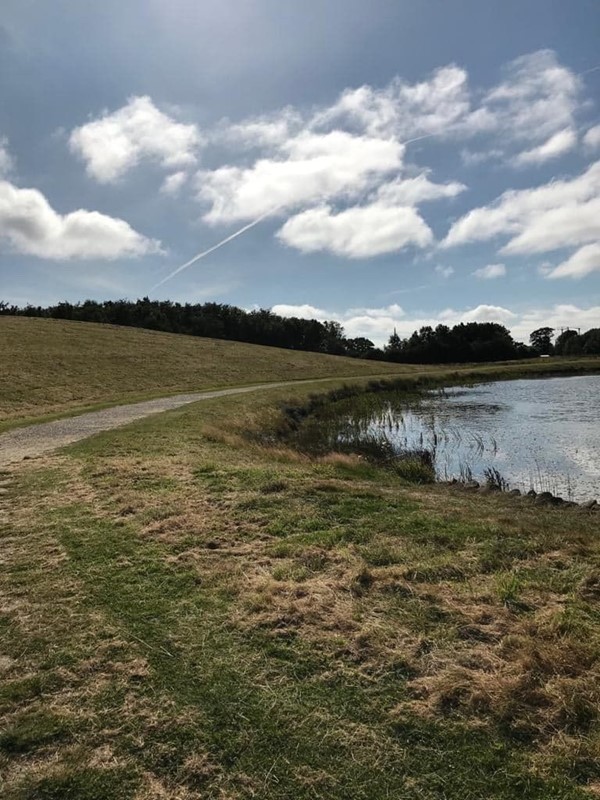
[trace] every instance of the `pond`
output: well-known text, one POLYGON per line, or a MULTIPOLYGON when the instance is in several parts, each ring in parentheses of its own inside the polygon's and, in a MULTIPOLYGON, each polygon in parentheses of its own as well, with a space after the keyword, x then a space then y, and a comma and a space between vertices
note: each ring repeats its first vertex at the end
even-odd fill
POLYGON ((364 395, 338 404, 334 414, 330 413, 326 426, 320 421, 321 435, 325 429, 328 446, 373 443, 384 445, 395 455, 417 451, 430 453, 438 479, 484 480, 491 470, 500 475, 510 488, 551 492, 566 499, 581 501, 600 497, 600 375, 502 381, 474 386, 432 391, 423 397, 411 399, 399 393, 386 392, 380 395, 364 395))

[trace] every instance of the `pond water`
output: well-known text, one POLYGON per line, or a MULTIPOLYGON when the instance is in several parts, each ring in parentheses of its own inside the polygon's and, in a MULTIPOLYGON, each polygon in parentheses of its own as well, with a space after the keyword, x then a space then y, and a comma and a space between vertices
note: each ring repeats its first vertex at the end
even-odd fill
POLYGON ((386 442, 397 455, 407 451, 426 450, 432 454, 437 477, 442 480, 454 478, 485 480, 486 470, 497 470, 510 488, 551 492, 567 499, 582 501, 600 497, 600 376, 570 377, 512 380, 431 392, 422 399, 411 401, 389 393, 381 396, 373 395, 369 404, 359 402, 349 406, 339 419, 334 436, 337 442, 363 440, 386 442))

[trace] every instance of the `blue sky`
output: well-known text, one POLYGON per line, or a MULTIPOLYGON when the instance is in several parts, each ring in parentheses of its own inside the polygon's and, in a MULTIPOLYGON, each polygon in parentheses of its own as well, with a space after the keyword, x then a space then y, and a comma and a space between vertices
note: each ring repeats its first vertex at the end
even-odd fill
POLYGON ((400 0, 134 0, 91 4, 68 0, 3 0, 0 16, 0 298, 21 304, 144 296, 194 302, 209 300, 341 321, 349 335, 366 335, 381 344, 395 326, 403 336, 422 324, 476 320, 503 322, 521 339, 539 325, 600 326, 600 4, 595 0, 423 0, 417 3, 400 0), (245 228, 239 236, 172 276, 186 261, 245 228))

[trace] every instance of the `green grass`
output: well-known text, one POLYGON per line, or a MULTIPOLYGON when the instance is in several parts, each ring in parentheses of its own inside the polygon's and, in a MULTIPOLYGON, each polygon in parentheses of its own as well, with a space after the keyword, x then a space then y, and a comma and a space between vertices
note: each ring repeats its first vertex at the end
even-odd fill
MULTIPOLYGON (((362 380, 370 376, 415 378, 440 375, 440 368, 433 366, 393 364, 369 361, 131 328, 91 323, 18 317, 0 316, 0 431, 16 426, 63 417, 78 412, 184 392, 279 381, 344 378, 362 380)), ((530 374, 600 371, 600 358, 557 358, 485 366, 461 365, 441 368, 445 381, 491 376, 499 378, 530 374)))
POLYGON ((274 381, 329 377, 344 377, 405 372, 411 368, 312 353, 294 351, 248 344, 91 323, 16 317, 0 317, 0 372, 2 379, 0 390, 0 423, 31 422, 40 417, 60 416, 64 413, 190 391, 274 381))
POLYGON ((438 485, 420 485, 345 454, 312 460, 284 447, 262 447, 247 432, 277 422, 281 401, 303 402, 318 384, 200 403, 95 437, 15 472, 8 497, 13 518, 0 528, 2 554, 0 624, 0 775, 4 776, 3 797, 136 800, 213 798, 463 800, 584 800, 600 782, 600 594, 600 544, 596 514, 538 507, 503 495, 474 495, 438 485))

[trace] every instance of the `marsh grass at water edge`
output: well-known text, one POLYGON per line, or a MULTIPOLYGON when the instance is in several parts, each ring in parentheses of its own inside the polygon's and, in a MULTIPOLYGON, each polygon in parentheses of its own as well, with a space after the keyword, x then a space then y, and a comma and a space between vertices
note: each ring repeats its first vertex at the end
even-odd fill
POLYGON ((328 404, 303 421, 293 433, 294 444, 315 454, 334 450, 359 453, 366 458, 398 467, 402 463, 419 463, 439 480, 481 480, 499 487, 551 492, 566 499, 580 501, 600 497, 600 427, 597 421, 597 410, 600 405, 600 376, 580 376, 514 380, 436 390, 421 395, 398 390, 356 395, 328 404))

